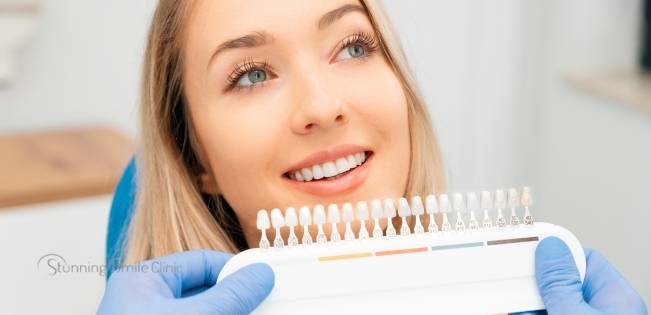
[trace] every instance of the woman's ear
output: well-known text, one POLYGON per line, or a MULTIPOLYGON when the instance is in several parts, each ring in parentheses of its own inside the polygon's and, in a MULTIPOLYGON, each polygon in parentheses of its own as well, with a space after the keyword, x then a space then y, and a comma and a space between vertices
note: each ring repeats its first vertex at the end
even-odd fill
POLYGON ((219 188, 216 181, 212 175, 207 173, 201 173, 199 176, 199 186, 201 191, 207 194, 214 195, 218 195, 220 192, 219 188))

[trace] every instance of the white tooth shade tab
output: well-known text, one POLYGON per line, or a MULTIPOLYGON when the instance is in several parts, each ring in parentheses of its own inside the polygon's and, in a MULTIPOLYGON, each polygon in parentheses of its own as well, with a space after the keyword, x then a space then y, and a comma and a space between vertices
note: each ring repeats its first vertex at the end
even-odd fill
POLYGON ((518 191, 514 188, 510 188, 508 191, 508 205, 513 208, 518 206, 519 204, 519 200, 518 191))
POLYGON ((340 222, 340 215, 338 207, 336 204, 330 204, 328 207, 328 214, 327 212, 328 218, 328 223, 335 224, 340 222))
POLYGON ((450 213, 452 210, 451 204, 449 198, 447 194, 441 194, 438 199, 440 212, 445 213, 450 213))
POLYGON ((502 209, 506 207, 506 196, 504 190, 503 190, 500 189, 495 191, 494 200, 494 207, 498 209, 502 209))
POLYGON ((406 198, 399 198, 398 205, 398 215, 401 217, 406 217, 410 215, 411 215, 411 208, 410 210, 409 204, 406 198))
POLYGON ((352 222, 354 219, 354 210, 351 203, 344 203, 342 207, 343 215, 343 222, 352 222))
POLYGON ((428 195, 426 198, 426 205, 425 203, 426 212, 429 214, 434 214, 439 212, 439 206, 436 197, 433 195, 428 195))
POLYGON ((322 168, 320 165, 316 165, 312 167, 312 171, 313 179, 318 180, 323 178, 324 177, 324 173, 322 168))
POLYGON ((457 192, 454 196, 453 207, 454 211, 461 212, 465 212, 467 208, 462 194, 458 193, 457 192))
POLYGON ((300 208, 299 213, 299 219, 300 225, 305 226, 311 225, 312 223, 312 217, 310 212, 310 208, 306 206, 304 206, 300 208))
POLYGON ((323 205, 317 204, 314 208, 313 219, 313 223, 321 225, 326 223, 326 216, 325 209, 323 205))
POLYGON ((325 177, 332 177, 336 175, 337 175, 338 172, 335 163, 331 162, 327 162, 323 164, 323 172, 325 177))
POLYGON ((257 229, 261 230, 265 230, 270 228, 270 221, 269 216, 267 211, 263 209, 262 209, 258 211, 257 216, 257 229))
POLYGON ((357 219, 362 221, 370 219, 369 218, 369 213, 367 203, 364 201, 358 201, 356 205, 356 209, 357 219))
POLYGON ((350 170, 350 168, 349 166, 346 158, 338 158, 335 163, 337 168, 337 172, 340 173, 346 172, 346 171, 350 170))
POLYGON ((479 201, 477 197, 477 194, 473 192, 469 192, 466 196, 467 208, 471 211, 477 211, 480 209, 479 205, 479 201))
POLYGON ((295 247, 300 243, 294 231, 297 226, 302 226, 302 246, 331 242, 368 239, 370 237, 377 239, 396 236, 395 218, 400 216, 399 235, 406 237, 415 234, 445 233, 454 230, 458 231, 499 228, 521 224, 534 225, 534 221, 529 208, 532 204, 531 189, 525 186, 521 191, 514 188, 506 190, 496 190, 493 194, 489 191, 434 195, 426 195, 424 202, 421 196, 379 199, 374 199, 369 202, 362 200, 355 203, 331 204, 325 207, 319 203, 313 207, 303 206, 299 208, 287 207, 284 212, 277 208, 270 210, 260 209, 257 213, 256 228, 261 231, 260 248, 265 249, 271 248, 265 230, 275 229, 274 248, 279 249, 286 246, 295 247), (329 239, 325 234, 322 226, 327 223, 331 229, 329 239), (522 205, 524 213, 520 221, 515 209, 522 205), (426 226, 422 225, 421 216, 426 213, 430 216, 426 226), (476 218, 476 211, 483 211, 483 222, 478 222, 476 218), (507 206, 511 213, 507 221, 502 212, 507 206), (339 234, 339 227, 345 222, 345 232, 342 238, 339 234), (436 213, 442 213, 440 227, 435 218, 436 213), (454 210, 457 221, 452 225, 450 215, 454 210), (491 219, 489 213, 491 209, 496 209, 495 220, 491 219), (317 233, 314 241, 310 231, 315 231, 310 225, 315 225, 317 233), (290 232, 283 237, 281 232, 285 226, 290 232), (380 222, 381 218, 387 218, 386 222, 380 222), (368 229, 369 223, 373 229, 368 229), (287 238, 285 244, 283 238, 287 238))
POLYGON ((531 194, 531 190, 530 187, 523 187, 521 197, 521 204, 526 207, 528 207, 532 206, 533 202, 531 194))
POLYGON ((284 217, 280 209, 278 208, 274 208, 271 212, 271 223, 273 227, 277 229, 282 227, 285 226, 285 222, 284 217))
POLYGON ((419 196, 413 196, 411 200, 411 210, 414 215, 420 215, 424 214, 424 208, 421 197, 419 196))
POLYGON ((384 210, 384 216, 388 218, 392 218, 396 217, 396 209, 393 200, 390 198, 388 198, 384 200, 384 206, 383 204, 384 210))
POLYGON ((383 217, 383 211, 382 204, 381 200, 377 199, 375 199, 371 201, 371 218, 375 220, 375 219, 379 219, 383 217))
POLYGON ((482 191, 481 194, 481 208, 484 209, 492 209, 493 207, 493 202, 491 193, 488 191, 482 191))
POLYGON ((290 207, 285 210, 285 224, 289 227, 294 227, 298 225, 298 220, 296 212, 294 208, 290 207))

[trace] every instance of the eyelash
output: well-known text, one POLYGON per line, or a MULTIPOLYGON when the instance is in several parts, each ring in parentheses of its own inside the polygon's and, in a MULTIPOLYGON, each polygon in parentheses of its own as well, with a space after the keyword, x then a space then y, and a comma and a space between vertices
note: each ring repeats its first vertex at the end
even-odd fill
MULTIPOLYGON (((259 85, 263 85, 266 80, 259 83, 255 83, 249 86, 238 86, 236 85, 242 76, 253 70, 263 70, 267 72, 273 72, 271 66, 267 60, 261 63, 256 63, 250 57, 243 62, 235 66, 234 69, 227 78, 227 87, 225 91, 247 89, 251 90, 259 85)), ((365 52, 365 56, 353 59, 361 60, 369 57, 377 51, 379 47, 378 42, 374 36, 364 31, 358 31, 344 39, 338 47, 337 52, 338 53, 343 49, 351 45, 356 44, 363 45, 365 52)))

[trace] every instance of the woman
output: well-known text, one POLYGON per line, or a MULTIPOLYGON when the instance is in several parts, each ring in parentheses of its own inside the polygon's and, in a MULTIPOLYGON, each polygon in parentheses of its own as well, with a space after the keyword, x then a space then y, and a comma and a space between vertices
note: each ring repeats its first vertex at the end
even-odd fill
MULTIPOLYGON (((380 6, 374 1, 281 1, 272 3, 257 1, 186 1, 164 0, 158 4, 149 36, 144 71, 141 116, 141 151, 138 155, 139 179, 137 204, 126 241, 126 264, 150 265, 157 262, 182 265, 182 272, 139 273, 119 272, 110 278, 99 313, 154 313, 241 314, 250 312, 273 287, 273 273, 264 265, 251 265, 218 285, 214 285, 216 276, 228 255, 256 245, 260 236, 255 223, 257 209, 335 203, 443 192, 443 181, 439 151, 424 104, 408 71, 404 55, 380 6), (326 165, 342 157, 363 154, 366 158, 362 164, 348 171, 326 165)), ((632 301, 639 297, 623 282, 622 288, 632 301)), ((550 245, 552 250, 563 249, 563 243, 550 245)))

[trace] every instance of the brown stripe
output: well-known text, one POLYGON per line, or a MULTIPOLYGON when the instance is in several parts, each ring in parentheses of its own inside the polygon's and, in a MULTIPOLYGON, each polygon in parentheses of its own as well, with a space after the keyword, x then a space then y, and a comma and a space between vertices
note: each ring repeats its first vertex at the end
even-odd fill
POLYGON ((328 261, 339 260, 350 259, 368 257, 372 256, 372 252, 365 252, 363 253, 358 253, 341 255, 329 256, 324 256, 318 257, 318 261, 328 261))
POLYGON ((381 251, 375 252, 375 255, 378 256, 394 255, 401 254, 415 253, 420 252, 424 252, 428 251, 428 247, 423 247, 419 248, 412 248, 395 250, 381 251))
POLYGON ((515 243, 527 242, 538 241, 539 237, 536 236, 534 237, 517 238, 513 239, 506 239, 490 241, 487 242, 487 245, 497 245, 515 243))

